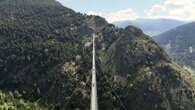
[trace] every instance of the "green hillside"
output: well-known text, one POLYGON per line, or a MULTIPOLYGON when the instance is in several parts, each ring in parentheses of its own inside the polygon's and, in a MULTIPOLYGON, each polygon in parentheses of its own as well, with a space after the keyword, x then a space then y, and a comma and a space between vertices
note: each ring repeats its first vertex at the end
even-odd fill
POLYGON ((0 91, 0 110, 48 110, 48 109, 41 107, 36 103, 29 102, 24 100, 25 99, 22 99, 20 95, 16 90, 14 93, 10 92, 4 92, 0 91))
POLYGON ((158 36, 154 37, 154 38, 167 52, 176 62, 184 66, 187 66, 192 68, 195 69, 195 57, 194 55, 195 51, 194 52, 195 45, 195 36, 194 38, 195 32, 195 24, 193 21, 192 23, 186 24, 178 27, 162 34, 158 36))
MULTIPOLYGON (((97 57, 96 61, 97 65, 98 99, 100 110, 193 110, 195 107, 194 90, 195 86, 195 76, 184 70, 179 66, 172 62, 164 52, 150 37, 145 35, 140 29, 130 26, 124 29, 118 28, 111 24, 108 24, 103 18, 96 16, 89 16, 78 13, 61 5, 53 0, 45 0, 43 1, 33 0, 8 0, 1 0, 0 5, 0 90, 13 93, 13 97, 18 96, 13 92, 17 90, 20 97, 24 102, 33 106, 37 104, 36 108, 32 110, 39 110, 38 105, 50 110, 89 110, 90 104, 91 68, 92 50, 91 42, 92 40, 92 34, 96 33, 99 37, 96 39, 97 49, 97 57)), ((17 103, 20 99, 14 99, 13 103, 17 103)))

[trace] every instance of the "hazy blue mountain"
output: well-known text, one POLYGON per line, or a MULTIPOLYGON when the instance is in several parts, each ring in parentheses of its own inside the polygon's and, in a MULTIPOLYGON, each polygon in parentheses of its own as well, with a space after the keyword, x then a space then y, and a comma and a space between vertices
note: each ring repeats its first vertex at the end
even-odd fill
POLYGON ((123 28, 129 25, 133 25, 140 28, 147 34, 152 36, 157 35, 163 32, 165 32, 171 29, 176 27, 177 26, 181 25, 185 23, 184 21, 181 21, 169 19, 136 19, 138 20, 129 21, 125 21, 115 22, 114 24, 120 27, 124 27, 123 28))
POLYGON ((179 63, 183 65, 191 66, 191 67, 195 68, 195 22, 193 22, 175 28, 170 30, 155 37, 154 38, 164 49, 165 47, 165 49, 169 55, 179 63))

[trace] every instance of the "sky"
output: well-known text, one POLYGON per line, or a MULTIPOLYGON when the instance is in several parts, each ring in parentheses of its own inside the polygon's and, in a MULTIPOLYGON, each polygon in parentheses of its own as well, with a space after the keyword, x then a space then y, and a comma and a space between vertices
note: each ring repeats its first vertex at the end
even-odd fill
POLYGON ((190 21, 195 20, 195 0, 56 0, 60 2, 65 6, 68 7, 78 12, 85 13, 91 15, 98 15, 103 17, 109 22, 113 22, 129 20, 142 19, 148 18, 152 19, 161 18, 166 18, 170 19, 183 20, 190 21))

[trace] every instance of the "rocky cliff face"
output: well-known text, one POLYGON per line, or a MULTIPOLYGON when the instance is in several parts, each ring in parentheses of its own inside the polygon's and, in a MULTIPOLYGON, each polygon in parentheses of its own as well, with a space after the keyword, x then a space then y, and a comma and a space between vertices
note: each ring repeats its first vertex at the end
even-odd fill
POLYGON ((88 110, 90 105, 90 90, 92 47, 91 49, 92 34, 95 33, 99 36, 96 38, 97 46, 97 60, 96 58, 97 68, 98 96, 99 110, 111 110, 115 109, 124 110, 192 110, 195 108, 194 95, 194 76, 188 72, 183 70, 177 65, 171 62, 168 57, 160 47, 151 39, 143 33, 140 29, 130 26, 125 29, 118 28, 113 25, 108 23, 100 17, 82 15, 62 6, 58 3, 52 0, 46 0, 42 1, 34 0, 14 0, 14 3, 9 0, 0 0, 0 56, 0 89, 3 91, 10 91, 15 96, 19 95, 25 100, 38 103, 48 109, 63 110, 72 110, 76 109, 83 110, 88 110))

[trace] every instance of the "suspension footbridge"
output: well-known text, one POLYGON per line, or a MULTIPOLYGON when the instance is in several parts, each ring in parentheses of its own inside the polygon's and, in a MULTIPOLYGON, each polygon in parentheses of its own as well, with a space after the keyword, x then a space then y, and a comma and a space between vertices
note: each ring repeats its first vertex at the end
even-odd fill
POLYGON ((95 49, 95 40, 96 36, 97 35, 93 34, 93 48, 92 55, 93 53, 92 66, 92 75, 91 90, 91 101, 90 110, 98 110, 98 106, 97 91, 96 76, 96 72, 95 57, 95 52, 96 54, 95 49))

